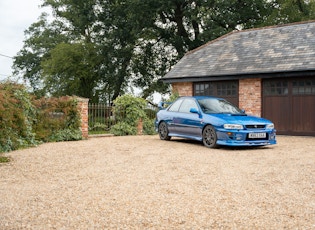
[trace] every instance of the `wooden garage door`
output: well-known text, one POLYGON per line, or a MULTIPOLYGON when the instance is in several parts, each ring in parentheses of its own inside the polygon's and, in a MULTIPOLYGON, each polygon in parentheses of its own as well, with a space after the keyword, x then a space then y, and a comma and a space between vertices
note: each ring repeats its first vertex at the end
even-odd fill
POLYGON ((278 134, 303 135, 310 135, 315 136, 315 76, 310 78, 286 79, 269 79, 263 81, 263 101, 262 116, 274 121, 278 134))
POLYGON ((237 106, 238 106, 239 102, 238 89, 238 82, 237 80, 235 81, 227 81, 209 82, 195 83, 194 86, 194 95, 197 96, 213 96, 223 98, 227 100, 237 106))

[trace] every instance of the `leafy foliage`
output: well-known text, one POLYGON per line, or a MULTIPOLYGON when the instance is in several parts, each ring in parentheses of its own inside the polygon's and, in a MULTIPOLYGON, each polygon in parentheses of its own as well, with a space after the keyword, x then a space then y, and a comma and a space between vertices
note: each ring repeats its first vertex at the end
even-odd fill
POLYGON ((2 156, 0 153, 0 163, 6 163, 10 162, 10 158, 5 156, 2 156))
POLYGON ((117 136, 135 135, 137 134, 137 130, 136 127, 131 125, 127 123, 122 121, 123 122, 119 122, 113 126, 112 125, 111 132, 112 133, 117 136))
POLYGON ((139 119, 144 119, 146 116, 145 110, 147 104, 145 100, 141 98, 138 98, 128 94, 127 94, 117 98, 114 102, 113 112, 116 120, 119 121, 124 121, 129 124, 135 126, 136 126, 139 119))
POLYGON ((266 19, 263 25, 271 25, 288 23, 295 22, 311 20, 315 20, 315 0, 276 0, 278 1, 273 1, 273 3, 275 10, 272 11, 270 15, 266 19))
POLYGON ((71 95, 79 95, 86 98, 90 98, 92 100, 97 96, 94 90, 97 86, 99 76, 97 73, 97 69, 99 65, 99 59, 96 50, 92 44, 88 43, 79 43, 73 44, 61 43, 51 50, 50 57, 42 62, 42 67, 45 78, 43 79, 45 86, 45 90, 56 96, 71 95))
POLYGON ((36 123, 36 108, 32 104, 32 99, 23 86, 11 82, 7 82, 0 85, 0 148, 0 152, 5 152, 14 150, 25 147, 30 146, 36 145, 35 134, 32 126, 35 121, 36 123))
POLYGON ((77 101, 72 99, 71 97, 63 97, 59 98, 43 98, 33 101, 38 110, 37 117, 38 122, 34 124, 34 130, 36 133, 36 139, 44 142, 59 141, 79 140, 83 138, 80 131, 80 115, 77 109, 77 101))
POLYGON ((80 115, 77 109, 77 104, 76 100, 70 97, 54 98, 44 98, 36 100, 28 93, 24 86, 11 82, 1 83, 0 87, 0 152, 6 152, 36 145, 42 142, 70 140, 79 140, 83 138, 80 130, 80 115))
POLYGON ((42 14, 38 21, 34 23, 25 31, 25 35, 27 39, 25 39, 23 47, 18 53, 14 60, 14 74, 17 75, 21 73, 24 79, 28 81, 33 90, 34 94, 39 98, 46 95, 47 93, 43 87, 43 79, 41 62, 45 60, 50 57, 50 52, 57 44, 69 42, 71 39, 67 34, 63 32, 65 29, 63 22, 55 20, 50 24, 47 19, 47 14, 42 14))
POLYGON ((156 134, 155 127, 154 128, 154 123, 155 119, 152 119, 151 117, 151 119, 147 117, 147 118, 144 119, 143 124, 143 134, 149 135, 153 135, 156 134))
POLYGON ((146 109, 147 103, 144 99, 135 97, 131 95, 126 94, 117 98, 114 102, 113 114, 117 122, 111 129, 111 133, 115 135, 137 135, 137 126, 140 119, 143 123, 144 134, 153 134, 154 131, 152 131, 153 127, 153 122, 150 123, 148 116, 147 118, 146 109))

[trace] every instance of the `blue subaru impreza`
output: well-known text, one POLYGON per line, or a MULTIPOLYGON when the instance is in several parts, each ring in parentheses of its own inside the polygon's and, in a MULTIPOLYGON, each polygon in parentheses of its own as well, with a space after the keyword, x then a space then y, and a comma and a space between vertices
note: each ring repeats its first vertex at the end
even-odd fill
POLYGON ((226 100, 221 98, 202 96, 196 96, 192 97, 180 97, 165 109, 161 108, 156 117, 155 126, 161 140, 170 140, 172 136, 186 138, 201 141, 206 147, 213 148, 219 145, 236 146, 260 146, 276 144, 276 131, 272 122, 266 119, 254 116, 250 116, 226 100))

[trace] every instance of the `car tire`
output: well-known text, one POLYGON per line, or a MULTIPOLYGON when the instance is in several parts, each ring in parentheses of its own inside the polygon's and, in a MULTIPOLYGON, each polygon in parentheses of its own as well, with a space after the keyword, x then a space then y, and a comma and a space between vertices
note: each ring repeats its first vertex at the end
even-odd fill
POLYGON ((202 140, 204 145, 209 148, 216 148, 217 146, 216 141, 217 143, 217 135, 215 130, 213 126, 209 125, 207 125, 204 129, 202 135, 202 140))
POLYGON ((166 122, 161 122, 158 127, 158 131, 160 139, 163 140, 170 140, 171 138, 172 137, 168 136, 169 133, 168 128, 166 122))

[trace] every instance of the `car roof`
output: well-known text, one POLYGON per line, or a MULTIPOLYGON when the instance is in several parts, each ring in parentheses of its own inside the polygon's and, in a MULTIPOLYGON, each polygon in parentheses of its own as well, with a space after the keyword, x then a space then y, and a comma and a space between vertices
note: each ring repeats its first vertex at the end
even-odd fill
POLYGON ((204 99, 223 99, 221 98, 220 98, 212 96, 183 96, 179 98, 193 98, 197 100, 204 99))

